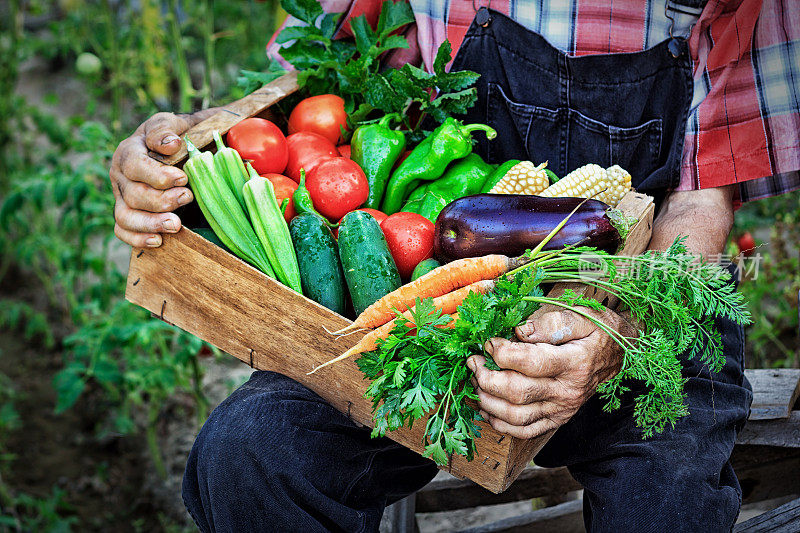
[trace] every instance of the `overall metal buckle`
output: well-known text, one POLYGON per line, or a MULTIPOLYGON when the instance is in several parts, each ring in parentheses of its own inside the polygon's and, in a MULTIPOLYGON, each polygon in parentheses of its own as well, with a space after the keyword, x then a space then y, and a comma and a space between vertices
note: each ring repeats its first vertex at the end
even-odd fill
POLYGON ((488 27, 492 20, 491 16, 487 8, 490 6, 490 0, 487 6, 481 6, 479 8, 476 4, 476 0, 473 0, 473 8, 477 11, 476 15, 475 20, 477 24, 483 27, 488 27))
POLYGON ((673 35, 673 31, 675 22, 674 18, 670 12, 669 5, 671 1, 667 0, 665 3, 665 15, 670 21, 668 32, 670 39, 668 43, 668 50, 673 57, 677 59, 682 54, 683 48, 681 44, 681 39, 677 38, 673 35))

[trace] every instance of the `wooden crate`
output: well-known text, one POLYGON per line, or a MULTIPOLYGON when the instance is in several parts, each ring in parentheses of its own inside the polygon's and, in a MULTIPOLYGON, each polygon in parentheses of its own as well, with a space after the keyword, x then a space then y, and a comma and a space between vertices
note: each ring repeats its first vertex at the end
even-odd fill
MULTIPOLYGON (((160 318, 197 336, 257 369, 277 371, 301 382, 356 422, 372 427, 371 401, 363 397, 368 384, 352 359, 327 367, 312 375, 306 375, 314 367, 340 354, 360 339, 361 332, 340 339, 328 335, 323 328, 333 331, 348 325, 350 321, 286 287, 184 227, 177 234, 164 234, 163 245, 156 249, 132 249, 126 292, 128 300, 149 310, 160 318)), ((482 422, 482 436, 477 442, 477 457, 470 462, 458 455, 444 468, 456 476, 468 478, 496 493, 506 489, 548 440, 551 433, 526 441, 498 433, 482 422)), ((267 113, 270 106, 297 89, 295 74, 287 74, 246 97, 225 107, 218 113, 192 128, 187 134, 199 148, 211 144, 211 131, 226 132, 242 119, 267 113)), ((652 198, 631 191, 620 204, 620 210, 640 220, 629 236, 622 253, 632 255, 644 250, 649 240, 653 214, 652 198)), ((411 429, 406 428, 389 433, 389 437, 418 453, 422 453, 425 422, 419 422, 411 429)), ((182 150, 173 156, 158 158, 169 165, 181 165, 187 152, 182 150)), ((601 297, 605 296, 577 285, 574 290, 601 297)), ((561 292, 566 285, 552 289, 561 292)))

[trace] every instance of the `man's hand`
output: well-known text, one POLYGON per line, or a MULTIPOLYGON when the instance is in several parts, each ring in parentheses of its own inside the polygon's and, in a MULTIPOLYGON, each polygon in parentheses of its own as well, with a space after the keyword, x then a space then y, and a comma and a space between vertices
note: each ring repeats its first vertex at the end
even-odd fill
POLYGON ((171 211, 192 201, 193 195, 186 186, 188 181, 184 172, 180 169, 162 164, 148 155, 148 149, 164 155, 171 155, 177 152, 181 145, 180 135, 201 120, 214 113, 215 108, 192 115, 176 115, 169 113, 158 113, 139 126, 132 136, 122 141, 118 146, 112 158, 110 177, 115 198, 115 233, 118 238, 135 247, 157 247, 161 245, 161 232, 175 233, 181 228, 181 221, 171 211))
MULTIPOLYGON (((567 422, 594 393, 598 384, 616 374, 621 366, 623 350, 609 336, 590 321, 571 311, 539 311, 533 314, 526 323, 515 329, 520 343, 500 338, 494 338, 487 342, 486 350, 503 370, 494 372, 484 366, 485 358, 477 355, 470 357, 467 364, 475 374, 473 381, 477 388, 482 416, 499 432, 525 439, 536 437, 567 422)), ((633 335, 634 328, 619 315, 609 310, 601 313, 586 309, 586 312, 627 336, 633 335)))

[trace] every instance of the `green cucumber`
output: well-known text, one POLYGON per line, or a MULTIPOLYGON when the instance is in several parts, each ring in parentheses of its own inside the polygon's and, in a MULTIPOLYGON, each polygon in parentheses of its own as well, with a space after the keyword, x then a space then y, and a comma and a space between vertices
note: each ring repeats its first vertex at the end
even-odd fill
POLYGON ((360 314, 372 303, 401 286, 401 279, 380 226, 373 216, 363 211, 354 211, 346 214, 340 225, 338 237, 339 253, 346 281, 356 314, 360 314))
POLYGON ((303 213, 294 217, 289 226, 290 233, 297 258, 303 294, 334 312, 341 314, 345 312, 346 299, 345 282, 335 240, 325 221, 318 215, 311 213, 303 213))
POLYGON ((410 281, 413 281, 440 266, 441 266, 441 263, 435 259, 430 258, 421 261, 414 269, 411 275, 410 281))

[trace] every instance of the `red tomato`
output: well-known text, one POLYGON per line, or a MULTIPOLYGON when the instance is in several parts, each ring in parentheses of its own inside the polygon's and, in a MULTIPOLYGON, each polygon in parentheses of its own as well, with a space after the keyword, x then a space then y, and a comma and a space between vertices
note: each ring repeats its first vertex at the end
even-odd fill
POLYGON ((280 173, 284 171, 288 158, 287 141, 280 129, 273 123, 267 120, 259 118, 247 118, 236 125, 227 133, 227 144, 238 151, 241 157, 246 160, 251 160, 251 164, 259 174, 270 173, 280 173))
POLYGON ((284 215, 287 224, 297 214, 292 199, 293 192, 299 187, 297 183, 284 175, 272 173, 263 175, 263 177, 267 179, 272 183, 277 201, 280 206, 284 199, 290 199, 284 215))
POLYGON ((344 99, 335 95, 327 94, 307 98, 301 101, 291 112, 288 123, 288 130, 290 134, 303 131, 316 133, 322 135, 335 145, 341 137, 340 126, 346 128, 347 115, 344 108, 344 99))
POLYGON ((338 145, 337 149, 342 157, 347 157, 345 158, 351 159, 351 147, 348 143, 347 145, 338 145))
MULTIPOLYGON (((386 213, 370 208, 359 208, 355 210, 357 210, 366 212, 372 215, 377 221, 380 225, 387 217, 386 213)), ((334 237, 338 239, 338 226, 332 229, 334 237)), ((338 223, 341 223, 344 217, 344 216, 338 220, 338 223)))
POLYGON ((401 277, 405 280, 409 279, 415 267, 420 261, 433 257, 434 231, 435 225, 429 220, 419 214, 406 212, 398 212, 389 216, 380 224, 385 236, 391 253, 399 270, 401 277))
POLYGON ((310 132, 301 132, 287 136, 288 156, 288 161, 284 174, 299 183, 300 179, 300 168, 305 169, 307 175, 317 165, 326 159, 334 157, 339 157, 340 155, 334 144, 318 134, 310 132))
POLYGON ((338 157, 325 160, 317 165, 307 174, 306 185, 314 206, 320 214, 332 220, 338 220, 347 213, 355 209, 367 200, 368 192, 368 184, 365 174, 357 164, 346 158, 338 157))
POLYGON ((739 250, 739 252, 744 254, 744 256, 748 257, 753 255, 756 244, 754 239, 750 232, 746 232, 737 239, 737 243, 739 250))

